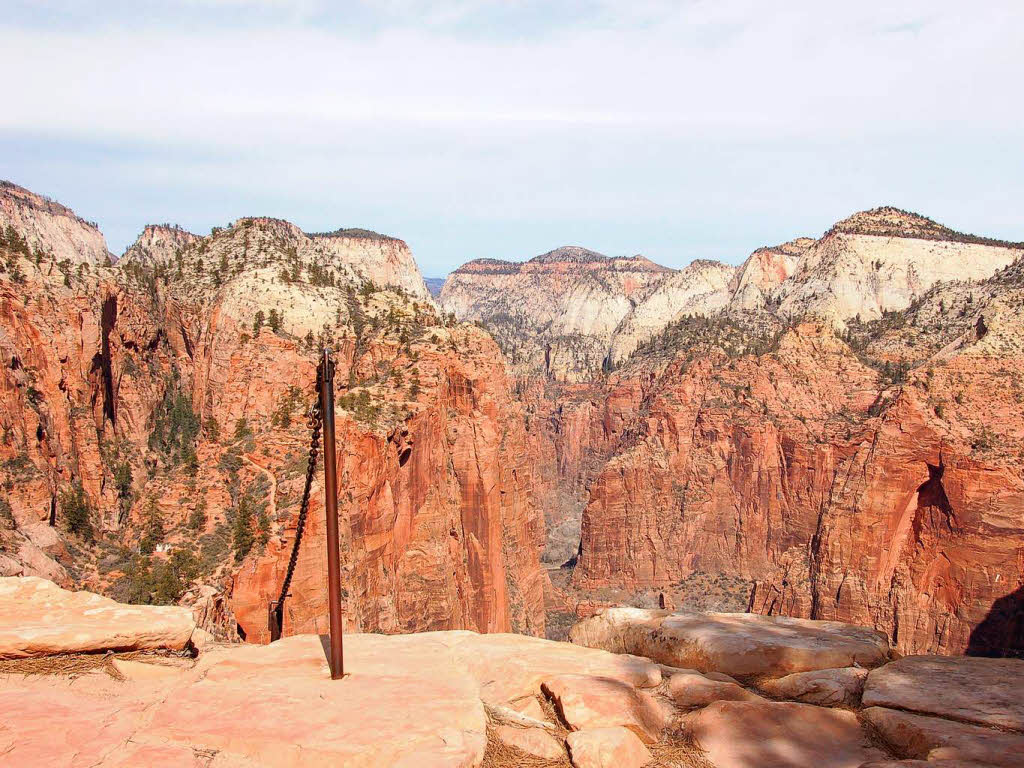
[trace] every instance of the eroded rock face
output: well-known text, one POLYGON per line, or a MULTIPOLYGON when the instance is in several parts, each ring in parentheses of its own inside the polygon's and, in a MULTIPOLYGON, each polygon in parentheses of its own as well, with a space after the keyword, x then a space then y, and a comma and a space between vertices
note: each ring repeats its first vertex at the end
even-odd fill
POLYGON ((609 258, 580 247, 564 247, 522 263, 485 259, 470 262, 449 274, 441 294, 441 306, 461 319, 481 321, 493 325, 495 336, 514 365, 541 371, 559 380, 577 381, 589 378, 607 356, 609 344, 618 326, 639 302, 674 272, 641 256, 609 258))
POLYGON ((954 232, 924 217, 891 208, 881 208, 856 214, 838 223, 803 254, 788 282, 779 289, 779 312, 792 318, 812 314, 840 324, 859 316, 865 320, 877 319, 883 312, 904 309, 939 281, 984 279, 1019 258, 1024 252, 1020 247, 954 232))
POLYGON ((685 315, 712 315, 723 309, 731 300, 730 284, 736 273, 736 268, 715 261, 697 260, 669 276, 658 285, 626 315, 615 330, 611 344, 610 359, 613 364, 621 363, 642 343, 649 340, 668 324, 685 315))
MULTIPOLYGON (((543 533, 532 501, 530 468, 521 424, 507 418, 514 411, 497 351, 485 334, 466 330, 459 335, 460 356, 422 354, 416 363, 424 382, 435 375, 438 386, 415 414, 386 433, 371 432, 343 413, 337 423, 341 529, 346 621, 355 628, 400 631, 469 628, 487 632, 517 631, 543 635, 544 613, 537 548, 543 533)), ((323 569, 326 533, 318 486, 314 498, 285 615, 285 632, 326 631, 328 614, 323 569)), ((248 640, 268 640, 266 605, 280 590, 291 549, 291 535, 274 542, 235 577, 231 597, 232 609, 248 640)))
POLYGON ((0 660, 70 653, 166 649, 179 651, 187 648, 196 625, 189 609, 170 606, 143 606, 125 605, 89 592, 69 592, 48 581, 35 577, 0 577, 0 660))
POLYGON ((109 255, 104 238, 95 225, 79 217, 67 207, 6 181, 0 181, 0 230, 11 227, 24 238, 32 251, 45 252, 58 262, 66 260, 73 264, 103 265, 108 259, 109 255))
MULTIPOLYGON (((335 349, 338 439, 347 623, 353 628, 387 631, 457 628, 544 633, 542 574, 536 559, 544 529, 534 501, 531 464, 521 409, 512 399, 502 357, 486 332, 440 319, 404 242, 356 229, 312 236, 279 219, 244 219, 205 238, 168 226, 148 227, 117 268, 87 264, 79 269, 0 241, 0 487, 0 573, 49 577, 64 585, 88 585, 131 601, 188 601, 201 615, 204 627, 221 639, 266 639, 268 603, 280 590, 298 512, 309 440, 305 413, 312 400, 318 349, 335 349), (171 560, 175 552, 194 554, 195 561, 171 560)), ((310 517, 285 619, 285 633, 326 627, 322 487, 318 470, 310 517)), ((6 194, 23 222, 38 214, 39 203, 6 194)))
MULTIPOLYGON (((986 641, 972 635, 996 603, 1019 588, 1023 572, 1018 550, 1024 534, 1024 485, 1015 456, 1024 444, 1024 425, 1015 406, 1024 364, 1018 356, 967 356, 968 345, 953 359, 920 369, 899 387, 889 388, 827 327, 804 323, 779 338, 773 351, 730 357, 716 350, 692 360, 682 352, 654 378, 642 368, 622 369, 615 378, 636 380, 642 393, 634 419, 626 422, 614 454, 592 482, 582 521, 582 547, 573 582, 581 591, 663 589, 698 571, 733 576, 755 582, 746 604, 756 612, 841 621, 883 629, 902 653, 980 651, 986 641)), ((1013 629, 991 629, 1012 647, 1013 629)))

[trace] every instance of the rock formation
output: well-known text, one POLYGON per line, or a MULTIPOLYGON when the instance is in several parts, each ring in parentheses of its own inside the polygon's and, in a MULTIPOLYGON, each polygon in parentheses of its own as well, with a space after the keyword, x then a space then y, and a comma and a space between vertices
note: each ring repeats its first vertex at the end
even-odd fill
POLYGON ((854 215, 840 222, 803 253, 793 273, 775 296, 781 300, 779 311, 784 317, 800 317, 813 314, 840 325, 856 317, 866 321, 877 319, 885 312, 904 309, 939 281, 985 279, 1024 254, 1024 247, 954 232, 924 217, 891 208, 880 208, 854 215))
POLYGON ((332 681, 320 636, 294 635, 267 646, 239 646, 205 641, 186 615, 181 625, 193 632, 187 654, 176 650, 179 641, 125 655, 117 649, 139 648, 151 633, 142 622, 120 623, 119 613, 139 615, 183 610, 119 605, 87 593, 65 593, 36 579, 0 579, 0 616, 39 616, 58 608, 65 640, 86 636, 99 653, 4 659, 4 647, 28 648, 40 627, 33 623, 0 627, 0 710, 18 713, 0 722, 0 753, 12 766, 89 765, 112 768, 140 765, 227 768, 315 766, 430 766, 464 768, 522 765, 621 768, 696 765, 712 768, 844 768, 881 765, 891 760, 929 760, 922 765, 977 765, 1016 768, 1024 751, 1024 696, 1016 682, 1024 671, 1024 661, 918 656, 887 663, 888 645, 880 632, 832 622, 618 610, 584 621, 572 634, 594 645, 639 643, 658 658, 706 661, 736 674, 679 668, 629 654, 517 635, 453 631, 398 635, 350 633, 345 636, 345 677, 332 681), (791 698, 794 661, 820 679, 861 681, 865 694, 819 705, 791 698), (872 666, 819 669, 824 664, 858 664, 872 666))
MULTIPOLYGON (((698 263, 649 287, 609 334, 588 336, 590 369, 576 367, 570 377, 534 356, 519 362, 517 391, 527 410, 538 486, 551 534, 545 557, 551 565, 568 561, 572 579, 548 600, 569 615, 623 602, 647 606, 659 592, 679 605, 848 621, 884 630, 902 652, 1022 653, 1024 642, 1013 614, 1024 579, 1024 502, 1019 462, 1024 436, 1017 406, 1023 397, 1022 246, 955 232, 924 217, 887 207, 852 215, 816 240, 804 238, 754 252, 724 286, 703 292, 697 274, 731 275, 728 267, 698 263), (611 352, 597 371, 600 349, 611 352)), ((503 264, 481 290, 469 273, 453 275, 441 303, 482 320, 513 356, 542 338, 556 303, 550 295, 539 309, 538 287, 519 278, 523 267, 503 264), (506 307, 520 300, 524 307, 513 323, 497 308, 499 283, 506 307)))
MULTIPOLYGON (((225 636, 266 639, 268 600, 276 599, 290 552, 306 468, 309 434, 304 414, 312 400, 318 349, 333 346, 337 365, 337 418, 347 622, 353 628, 386 632, 462 628, 543 634, 542 576, 537 558, 544 531, 534 500, 522 412, 510 393, 501 356, 485 331, 440 319, 404 242, 358 229, 310 235, 279 219, 244 219, 202 238, 172 227, 148 227, 116 267, 106 267, 84 250, 79 268, 57 259, 66 241, 42 239, 79 221, 64 209, 27 193, 6 193, 4 213, 16 225, 0 244, 0 425, 5 437, 0 452, 0 573, 42 576, 66 586, 86 585, 134 602, 195 601, 203 606, 204 626, 225 636), (54 225, 58 213, 72 224, 54 225)), ((285 616, 285 633, 319 630, 326 620, 321 489, 319 478, 285 616)))
POLYGON ((50 261, 67 262, 75 266, 80 264, 99 265, 106 263, 110 256, 104 239, 95 224, 79 217, 67 207, 6 181, 0 181, 0 231, 9 227, 25 241, 34 259, 36 253, 50 261))
POLYGON ((580 247, 565 246, 522 263, 485 259, 469 262, 449 275, 441 292, 442 307, 462 320, 479 321, 488 326, 512 363, 531 369, 541 369, 558 380, 572 381, 588 378, 606 359, 610 342, 617 327, 638 303, 642 301, 673 272, 641 256, 609 258, 580 247))

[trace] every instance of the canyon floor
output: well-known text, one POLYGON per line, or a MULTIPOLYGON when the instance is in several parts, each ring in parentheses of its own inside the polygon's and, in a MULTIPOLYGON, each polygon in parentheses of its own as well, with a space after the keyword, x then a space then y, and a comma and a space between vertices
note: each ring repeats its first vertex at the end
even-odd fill
POLYGON ((0 578, 0 764, 14 766, 225 768, 336 766, 406 766, 448 768, 524 766, 740 768, 846 768, 992 766, 1024 766, 1024 660, 928 656, 896 657, 883 633, 849 624, 733 613, 690 613, 622 608, 606 610, 574 626, 569 643, 516 635, 450 631, 397 635, 355 633, 345 636, 345 677, 332 681, 323 636, 305 633, 263 646, 213 642, 185 607, 126 606, 88 592, 69 592, 35 576, 0 578))

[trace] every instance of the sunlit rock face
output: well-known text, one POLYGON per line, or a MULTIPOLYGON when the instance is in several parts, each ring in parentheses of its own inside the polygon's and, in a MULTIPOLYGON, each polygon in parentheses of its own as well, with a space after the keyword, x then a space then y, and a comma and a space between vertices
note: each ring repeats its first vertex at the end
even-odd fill
POLYGON ((32 252, 43 252, 53 261, 60 262, 66 260, 73 265, 84 264, 95 265, 105 263, 110 255, 103 237, 94 223, 85 221, 68 208, 56 202, 9 182, 0 181, 0 232, 7 227, 13 228, 27 243, 32 252))
MULTIPOLYGON (((729 276, 729 268, 699 262, 662 280, 624 317, 613 334, 611 349, 644 317, 646 337, 608 366, 578 381, 553 383, 547 365, 525 361, 518 390, 528 410, 549 527, 549 561, 576 564, 567 593, 557 596, 564 609, 582 614, 621 601, 650 601, 660 594, 687 600, 686 583, 721 582, 732 611, 741 606, 765 613, 850 621, 883 629, 903 652, 1011 653, 1023 643, 1011 618, 1024 570, 1018 554, 1022 538, 1021 474, 1024 341, 1021 246, 955 232, 920 216, 884 207, 853 216, 835 225, 819 240, 804 238, 754 252, 726 281, 724 289, 695 294, 705 307, 696 310, 685 296, 652 311, 684 273, 729 276)), ((485 324, 498 335, 518 333, 521 345, 538 336, 495 313, 485 324)))
POLYGON ((840 326, 857 317, 864 321, 876 320, 885 312, 905 309, 939 281, 978 280, 986 278, 1024 254, 1020 246, 954 232, 924 217, 891 208, 880 208, 854 215, 840 222, 803 253, 792 275, 776 294, 781 315, 792 317, 814 314, 840 326))
POLYGON ((482 322, 490 328, 513 364, 528 370, 541 369, 556 380, 577 381, 589 378, 605 359, 616 330, 629 313, 674 272, 641 256, 609 258, 577 246, 560 248, 522 263, 483 259, 467 263, 449 275, 441 294, 442 307, 460 319, 482 322))
MULTIPOLYGON (((323 346, 334 348, 346 622, 363 631, 469 629, 544 634, 539 554, 544 528, 533 495, 532 468, 521 408, 512 398, 502 356, 489 336, 477 327, 442 320, 403 241, 355 229, 310 236, 280 219, 242 219, 203 238, 166 225, 148 227, 114 268, 80 252, 81 268, 56 257, 68 244, 63 228, 28 228, 0 247, 0 429, 0 481, 4 490, 0 536, 0 568, 4 575, 42 575, 66 586, 88 586, 126 600, 202 604, 211 629, 222 635, 267 640, 267 601, 277 598, 291 549, 308 456, 307 410, 314 399, 315 368, 323 346), (178 575, 182 552, 194 557, 187 575, 178 575), (40 236, 39 258, 28 243, 40 236)), ((317 467, 308 525, 285 617, 285 634, 322 629, 327 616, 321 465, 317 467)), ((9 194, 15 223, 39 219, 37 198, 9 194)))

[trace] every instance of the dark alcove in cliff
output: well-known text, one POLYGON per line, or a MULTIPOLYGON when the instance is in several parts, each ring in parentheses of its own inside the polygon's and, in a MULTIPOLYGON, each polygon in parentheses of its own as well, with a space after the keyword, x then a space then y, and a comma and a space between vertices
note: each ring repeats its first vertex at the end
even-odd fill
MULTIPOLYGON (((941 456, 938 465, 927 464, 929 475, 929 479, 918 487, 918 509, 935 509, 941 512, 944 517, 942 521, 948 530, 952 531, 956 519, 954 510, 949 500, 942 482, 945 469, 941 456)), ((920 539, 920 528, 922 524, 920 517, 916 516, 914 520, 915 532, 920 539)))
POLYGON ((93 357, 91 371, 100 370, 102 382, 103 408, 104 418, 109 420, 111 424, 115 424, 115 410, 112 371, 110 355, 110 335, 116 322, 117 310, 117 297, 111 296, 104 301, 101 316, 101 350, 93 357))
POLYGON ((984 620, 977 625, 971 633, 966 654, 976 656, 1024 658, 1024 585, 1012 592, 996 600, 984 620))

